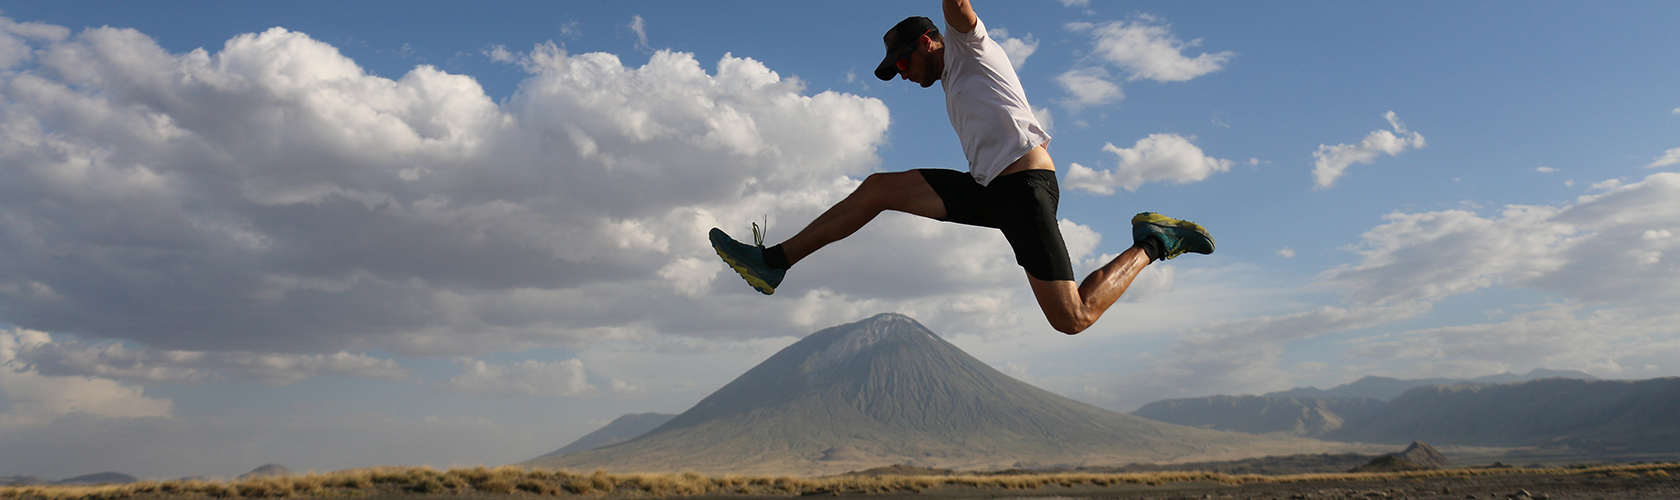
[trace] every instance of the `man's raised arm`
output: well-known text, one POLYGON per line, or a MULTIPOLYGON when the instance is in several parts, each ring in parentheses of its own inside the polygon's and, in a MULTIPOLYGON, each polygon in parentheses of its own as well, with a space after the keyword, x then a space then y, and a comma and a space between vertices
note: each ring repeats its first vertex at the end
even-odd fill
POLYGON ((947 24, 955 31, 966 34, 972 32, 978 22, 977 16, 968 0, 943 0, 943 7, 944 14, 947 24))

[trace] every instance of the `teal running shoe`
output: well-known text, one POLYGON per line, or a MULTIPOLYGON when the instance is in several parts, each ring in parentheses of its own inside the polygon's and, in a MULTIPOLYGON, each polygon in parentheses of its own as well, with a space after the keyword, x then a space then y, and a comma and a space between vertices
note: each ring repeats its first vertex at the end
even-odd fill
POLYGON ((1147 239, 1154 238, 1160 242, 1163 250, 1162 261, 1174 258, 1185 253, 1211 254, 1215 248, 1215 242, 1209 233, 1201 226, 1193 222, 1175 219, 1154 212, 1142 212, 1132 218, 1134 242, 1141 242, 1147 239))
POLYGON ((712 245, 719 256, 755 289, 766 295, 771 295, 784 278, 786 270, 773 268, 765 264, 763 258, 763 244, 755 222, 755 246, 737 242, 718 228, 711 229, 709 235, 712 245))

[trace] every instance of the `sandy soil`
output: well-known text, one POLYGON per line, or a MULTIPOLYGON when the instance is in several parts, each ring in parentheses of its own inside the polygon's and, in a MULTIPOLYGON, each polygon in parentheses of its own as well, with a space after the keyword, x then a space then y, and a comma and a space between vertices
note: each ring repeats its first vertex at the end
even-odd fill
POLYGON ((906 495, 884 495, 882 500, 988 499, 1087 500, 1135 500, 1226 499, 1264 500, 1397 499, 1459 500, 1478 499, 1589 500, 1680 499, 1680 476, 1516 476, 1410 479, 1374 482, 1334 482, 1279 484, 1260 484, 1237 486, 1206 483, 1169 484, 1158 487, 1134 486, 1098 489, 1050 488, 1031 492, 1011 491, 942 490, 906 495))

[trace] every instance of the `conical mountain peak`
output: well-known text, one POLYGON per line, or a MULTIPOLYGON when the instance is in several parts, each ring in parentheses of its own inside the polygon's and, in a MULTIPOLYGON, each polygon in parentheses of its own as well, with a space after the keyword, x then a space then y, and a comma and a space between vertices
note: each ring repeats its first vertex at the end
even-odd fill
POLYGON ((883 313, 862 321, 833 328, 820 333, 828 333, 837 337, 815 353, 807 363, 808 371, 813 374, 830 372, 861 356, 869 356, 876 347, 894 340, 900 341, 937 338, 931 331, 907 316, 895 313, 883 313))
POLYGON ((884 314, 818 331, 779 351, 667 423, 634 440, 607 447, 530 461, 526 465, 577 469, 606 468, 625 470, 690 470, 725 473, 832 473, 893 463, 968 469, 1023 467, 1031 464, 1098 465, 1256 455, 1258 450, 1301 452, 1303 441, 1274 437, 1247 436, 1175 426, 1104 410, 1050 393, 1005 375, 938 336, 913 319, 899 314, 884 314))

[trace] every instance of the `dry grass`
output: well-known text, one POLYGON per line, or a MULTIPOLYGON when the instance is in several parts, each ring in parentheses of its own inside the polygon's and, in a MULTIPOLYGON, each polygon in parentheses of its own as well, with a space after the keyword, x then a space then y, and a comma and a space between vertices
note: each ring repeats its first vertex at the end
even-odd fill
POLYGON ((0 500, 109 500, 135 498, 350 498, 408 493, 471 495, 612 496, 655 497, 709 495, 789 496, 828 493, 867 494, 919 492, 937 488, 1025 490, 1053 487, 1100 487, 1124 484, 1155 485, 1179 482, 1207 482, 1233 484, 1393 480, 1413 478, 1466 477, 1504 475, 1663 476, 1680 471, 1680 464, 1640 464, 1587 467, 1530 469, 1522 468, 1466 469, 1373 473, 1308 474, 1278 476, 1230 475, 1206 472, 1099 473, 1065 473, 1010 475, 882 476, 784 477, 704 476, 692 473, 613 474, 602 471, 586 474, 561 471, 528 470, 510 466, 494 468, 479 467, 439 471, 429 468, 391 468, 361 469, 328 473, 222 481, 176 480, 93 486, 0 486, 0 500))

